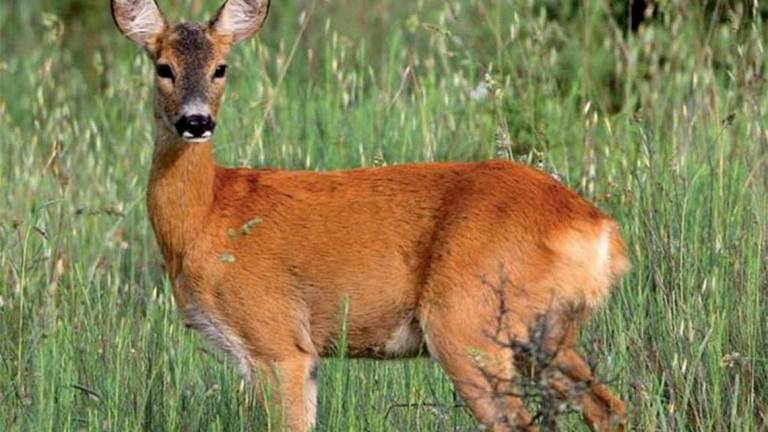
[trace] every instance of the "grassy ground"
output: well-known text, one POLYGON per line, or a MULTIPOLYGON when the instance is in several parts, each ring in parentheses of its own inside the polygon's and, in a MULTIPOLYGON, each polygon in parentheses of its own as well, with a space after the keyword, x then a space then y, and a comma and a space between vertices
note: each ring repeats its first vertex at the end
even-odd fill
MULTIPOLYGON (((601 0, 574 2, 501 1, 312 1, 276 2, 262 36, 232 54, 229 87, 220 121, 216 150, 220 163, 320 170, 432 160, 477 160, 509 155, 558 173, 567 183, 619 219, 631 250, 633 270, 586 331, 583 346, 598 361, 600 373, 628 402, 633 430, 764 430, 768 425, 768 297, 766 242, 768 137, 766 85, 766 7, 755 2, 668 2, 635 33, 619 1, 601 0)), ((0 430, 245 430, 264 426, 263 412, 250 401, 236 370, 206 351, 198 337, 181 325, 145 213, 144 193, 152 146, 151 69, 142 54, 111 27, 106 1, 64 0, 59 2, 4 0, 0 5, 0 391, 0 430)), ((337 359, 324 361, 320 368, 319 430, 473 430, 472 418, 453 406, 452 387, 438 367, 425 360, 382 362, 337 359), (404 403, 436 404, 419 408, 392 407, 404 403)), ((169 16, 203 17, 213 11, 215 2, 161 0, 169 16)), ((560 423, 562 430, 582 430, 572 414, 560 423)))

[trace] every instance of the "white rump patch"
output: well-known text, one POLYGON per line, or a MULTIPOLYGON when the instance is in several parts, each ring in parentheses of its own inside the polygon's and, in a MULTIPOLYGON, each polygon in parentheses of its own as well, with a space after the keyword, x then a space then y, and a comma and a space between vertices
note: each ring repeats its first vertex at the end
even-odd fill
POLYGON ((385 353, 395 356, 400 356, 417 353, 424 340, 422 333, 419 327, 414 325, 413 318, 408 318, 402 322, 395 330, 385 344, 384 349, 385 353))
POLYGON ((596 247, 596 258, 595 256, 596 273, 609 273, 610 247, 611 226, 607 224, 604 224, 596 247))
POLYGON ((610 222, 602 222, 598 228, 588 227, 580 229, 574 229, 560 237, 553 248, 561 253, 561 261, 555 273, 558 275, 559 293, 564 301, 583 301, 591 308, 596 308, 604 301, 610 290, 612 281, 611 262, 612 258, 611 254, 613 227, 610 222))
POLYGON ((196 305, 192 305, 185 308, 183 312, 184 320, 188 326, 200 332, 209 343, 229 355, 236 363, 242 375, 249 381, 251 381, 253 363, 245 347, 243 340, 229 327, 224 324, 196 305))

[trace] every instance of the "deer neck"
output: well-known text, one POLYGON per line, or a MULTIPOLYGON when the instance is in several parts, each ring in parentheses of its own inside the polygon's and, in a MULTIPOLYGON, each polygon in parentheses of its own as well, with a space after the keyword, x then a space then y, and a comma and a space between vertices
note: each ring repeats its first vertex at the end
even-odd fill
POLYGON ((214 163, 211 142, 186 143, 174 133, 162 125, 157 125, 156 142, 148 185, 147 194, 148 211, 155 235, 163 255, 167 269, 171 277, 175 278, 181 271, 181 261, 186 249, 200 232, 213 204, 213 191, 216 168, 214 163))

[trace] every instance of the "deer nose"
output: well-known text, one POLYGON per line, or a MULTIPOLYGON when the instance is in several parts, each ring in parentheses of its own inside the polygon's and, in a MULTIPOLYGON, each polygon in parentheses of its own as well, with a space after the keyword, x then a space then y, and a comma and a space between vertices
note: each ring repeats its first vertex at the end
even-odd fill
POLYGON ((176 122, 175 127, 180 136, 186 139, 194 139, 207 138, 211 136, 216 126, 210 115, 189 115, 187 116, 183 116, 176 122))

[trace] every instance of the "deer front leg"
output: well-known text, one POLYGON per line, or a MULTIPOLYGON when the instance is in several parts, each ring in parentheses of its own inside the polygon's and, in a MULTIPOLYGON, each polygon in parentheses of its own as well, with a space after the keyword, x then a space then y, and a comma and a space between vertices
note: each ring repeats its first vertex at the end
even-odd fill
POLYGON ((267 412, 269 418, 278 426, 278 430, 287 430, 291 432, 303 432, 311 430, 315 426, 317 399, 317 358, 302 352, 298 351, 294 355, 275 361, 257 361, 259 372, 256 376, 254 382, 260 401, 267 412))
POLYGON ((191 305, 184 308, 184 315, 187 325, 197 330, 215 346, 231 356, 247 380, 252 383, 258 400, 267 412, 267 417, 279 425, 278 430, 288 430, 292 432, 302 432, 310 430, 315 423, 317 390, 316 379, 317 355, 309 335, 305 316, 300 314, 290 317, 289 312, 303 309, 273 301, 270 308, 262 308, 258 315, 249 315, 247 310, 259 310, 258 306, 251 304, 252 297, 241 301, 230 299, 224 293, 217 298, 219 304, 191 305), (278 327, 269 324, 282 321, 283 325, 278 327))

